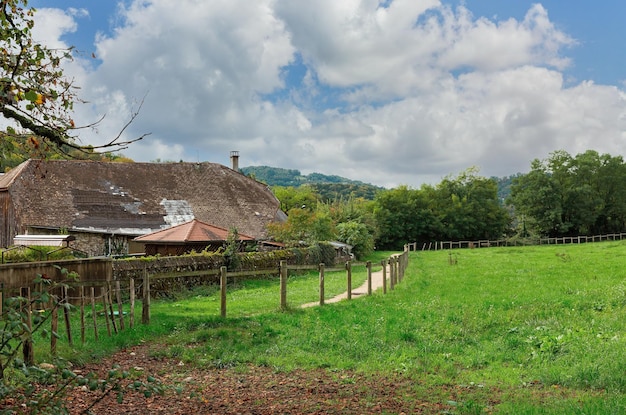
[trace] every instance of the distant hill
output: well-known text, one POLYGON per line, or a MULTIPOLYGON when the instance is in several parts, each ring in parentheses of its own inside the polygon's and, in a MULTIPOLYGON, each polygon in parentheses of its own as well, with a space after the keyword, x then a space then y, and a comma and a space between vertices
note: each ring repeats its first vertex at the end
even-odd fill
POLYGON ((308 175, 303 175, 299 170, 279 168, 266 166, 250 166, 240 168, 241 173, 253 178, 270 186, 296 187, 307 185, 311 187, 325 200, 332 200, 352 197, 363 198, 367 200, 373 200, 377 192, 384 188, 359 181, 349 179, 335 175, 326 175, 318 173, 312 173, 308 175))
MULTIPOLYGON (((348 197, 359 197, 369 200, 373 200, 377 192, 385 188, 358 181, 349 179, 335 175, 326 175, 318 173, 312 173, 308 175, 302 175, 300 171, 295 169, 288 169, 265 166, 252 166, 240 168, 240 171, 244 174, 270 186, 297 187, 304 185, 308 185, 325 200, 329 200, 344 199, 348 197)), ((521 175, 521 172, 513 175, 504 177, 491 177, 498 183, 498 197, 503 203, 510 194, 510 187, 513 180, 521 175)))

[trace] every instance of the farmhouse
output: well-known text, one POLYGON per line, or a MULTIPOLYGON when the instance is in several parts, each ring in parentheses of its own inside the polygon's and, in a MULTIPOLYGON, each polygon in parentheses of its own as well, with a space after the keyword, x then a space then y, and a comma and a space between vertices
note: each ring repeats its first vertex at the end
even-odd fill
POLYGON ((284 220, 286 216, 280 209, 279 202, 267 186, 238 172, 238 154, 232 155, 233 169, 214 163, 121 163, 56 160, 28 160, 0 177, 0 248, 13 245, 13 238, 19 234, 69 234, 75 237, 72 246, 91 255, 110 255, 140 252, 144 245, 132 241, 136 237, 178 225, 195 219, 220 228, 229 229, 235 228, 239 233, 258 240, 266 239, 266 225, 271 222, 284 220))

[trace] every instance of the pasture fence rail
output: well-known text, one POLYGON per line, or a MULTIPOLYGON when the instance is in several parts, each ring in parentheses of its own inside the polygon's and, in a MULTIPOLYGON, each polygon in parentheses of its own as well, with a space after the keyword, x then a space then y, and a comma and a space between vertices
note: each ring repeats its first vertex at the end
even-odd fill
POLYGON ((488 247, 509 247, 514 246, 547 245, 578 244, 611 241, 620 241, 626 239, 626 233, 615 233, 611 234, 588 236, 570 236, 546 238, 517 238, 492 240, 452 241, 423 242, 421 248, 422 251, 433 250, 470 249, 488 247))
MULTIPOLYGON (((49 294, 50 299, 44 304, 32 296, 38 295, 42 298, 43 289, 40 285, 36 287, 22 287, 19 291, 24 324, 31 332, 33 325, 33 316, 37 316, 37 321, 48 321, 50 326, 50 355, 57 355, 58 341, 64 341, 72 347, 78 334, 82 345, 90 338, 96 341, 103 335, 112 336, 135 326, 138 303, 141 303, 141 324, 150 324, 150 305, 155 293, 152 284, 154 280, 173 278, 198 278, 198 271, 151 273, 144 269, 143 275, 122 280, 63 281, 59 287, 53 288, 49 294)), ((290 271, 309 270, 319 270, 319 306, 325 306, 324 287, 325 273, 333 271, 346 271, 347 300, 352 299, 352 267, 365 265, 367 273, 367 294, 372 296, 372 262, 346 262, 341 266, 326 267, 323 263, 316 265, 288 265, 286 261, 280 261, 278 268, 248 271, 229 271, 223 266, 218 270, 201 271, 204 276, 219 276, 220 292, 220 316, 224 319, 227 315, 227 284, 239 278, 251 278, 259 276, 278 276, 280 285, 279 302, 281 311, 288 309, 288 276, 290 271)), ((387 294, 387 279, 391 290, 402 281, 409 259, 409 251, 417 251, 417 243, 405 245, 402 253, 392 255, 380 262, 382 269, 382 293, 387 294)), ((31 337, 22 346, 25 363, 34 363, 34 350, 31 337)), ((0 314, 7 312, 4 302, 10 292, 0 285, 0 314)))

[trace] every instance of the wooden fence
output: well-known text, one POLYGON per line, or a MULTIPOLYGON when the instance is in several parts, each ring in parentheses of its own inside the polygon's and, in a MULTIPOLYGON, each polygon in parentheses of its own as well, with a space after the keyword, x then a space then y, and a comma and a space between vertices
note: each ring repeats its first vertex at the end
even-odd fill
MULTIPOLYGON (((141 324, 150 324, 150 304, 153 297, 151 286, 155 280, 177 278, 197 278, 200 273, 207 278, 219 276, 220 292, 220 316, 225 318, 227 314, 227 281, 239 278, 251 278, 259 275, 279 277, 280 287, 278 303, 283 310, 288 308, 288 286, 287 282, 289 271, 317 269, 319 273, 319 306, 325 305, 324 284, 325 273, 329 271, 346 271, 347 300, 352 299, 352 268, 356 265, 365 265, 367 270, 368 295, 372 295, 372 262, 360 263, 347 262, 341 267, 326 268, 324 263, 316 266, 304 265, 288 265, 286 261, 280 261, 278 268, 252 271, 228 272, 225 266, 215 270, 156 273, 144 272, 140 278, 129 278, 125 280, 117 280, 63 281, 63 285, 52 293, 55 301, 51 300, 45 308, 32 297, 41 291, 34 291, 30 286, 19 289, 25 323, 29 328, 33 328, 33 314, 38 313, 38 319, 50 319, 50 354, 56 354, 58 340, 64 331, 66 341, 72 346, 76 335, 74 331, 79 330, 81 342, 84 343, 88 331, 92 332, 95 339, 104 334, 111 336, 135 325, 136 304, 141 301, 141 324), (70 311, 79 316, 73 318, 79 320, 79 329, 73 328, 70 311)), ((383 277, 382 293, 387 293, 387 280, 391 291, 403 278, 408 262, 408 251, 418 249, 416 244, 405 245, 403 253, 395 255, 381 261, 383 277)), ((32 343, 28 341, 23 344, 25 362, 34 362, 32 343)), ((8 310, 2 308, 4 289, 0 289, 0 315, 8 310)))
POLYGON ((590 236, 572 236, 553 238, 517 239, 483 240, 467 241, 444 241, 423 243, 421 247, 421 251, 428 250, 439 250, 488 247, 542 245, 578 244, 608 241, 620 241, 626 239, 626 233, 611 234, 590 236))

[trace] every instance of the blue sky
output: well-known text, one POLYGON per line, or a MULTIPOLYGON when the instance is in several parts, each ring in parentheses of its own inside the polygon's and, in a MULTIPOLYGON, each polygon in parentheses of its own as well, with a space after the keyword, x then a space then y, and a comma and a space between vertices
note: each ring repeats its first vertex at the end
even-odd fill
MULTIPOLYGON (((574 38, 579 43, 565 52, 574 61, 572 67, 564 72, 578 80, 589 79, 599 83, 618 84, 626 80, 626 53, 620 50, 620 43, 624 36, 624 20, 626 16, 626 3, 615 0, 592 2, 588 0, 571 0, 567 1, 553 0, 539 1, 548 11, 550 18, 557 27, 574 38)), ((532 2, 511 0, 468 0, 463 3, 477 16, 505 18, 512 17, 521 20, 532 2)))
POLYGON ((528 170, 531 160, 561 149, 576 154, 590 149, 614 155, 624 154, 623 142, 626 137, 625 55, 621 50, 626 3, 613 0, 591 3, 587 1, 457 0, 342 0, 259 0, 252 3, 245 0, 129 0, 123 1, 31 0, 30 5, 38 8, 36 30, 50 45, 77 46, 76 58, 65 70, 81 88, 81 97, 90 102, 76 109, 75 119, 85 124, 106 115, 98 128, 81 131, 80 142, 96 144, 111 140, 144 98, 140 115, 124 135, 129 139, 147 132, 151 135, 123 152, 137 161, 163 160, 210 161, 228 164, 229 150, 240 150, 240 165, 266 165, 340 175, 389 187, 405 184, 416 187, 475 166, 486 176, 502 176, 528 170))

